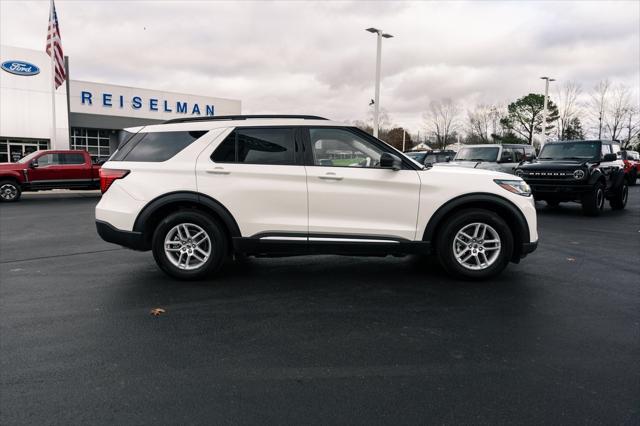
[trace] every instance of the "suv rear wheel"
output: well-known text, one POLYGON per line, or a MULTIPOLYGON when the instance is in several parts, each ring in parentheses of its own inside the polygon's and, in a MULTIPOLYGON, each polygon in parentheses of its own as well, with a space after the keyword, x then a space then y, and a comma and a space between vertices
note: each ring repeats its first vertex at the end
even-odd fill
POLYGON ((624 209, 627 203, 628 197, 628 186, 626 182, 623 182, 620 186, 616 191, 614 195, 609 201, 612 209, 616 210, 620 210, 624 209))
POLYGON ((492 277, 501 272, 508 264, 513 252, 513 236, 508 224, 498 215, 490 211, 481 209, 470 209, 459 212, 445 223, 437 241, 437 250, 439 261, 447 272, 461 278, 470 279, 484 279, 492 277))
POLYGON ((168 216, 158 224, 153 236, 152 247, 154 258, 159 267, 170 276, 183 280, 192 280, 201 279, 217 271, 221 266, 227 254, 227 241, 223 231, 219 224, 205 215, 197 211, 179 211, 168 216))
POLYGON ((597 182, 592 190, 588 193, 583 196, 581 201, 583 213, 588 216, 597 216, 601 213, 604 208, 605 200, 605 185, 601 182, 597 182))

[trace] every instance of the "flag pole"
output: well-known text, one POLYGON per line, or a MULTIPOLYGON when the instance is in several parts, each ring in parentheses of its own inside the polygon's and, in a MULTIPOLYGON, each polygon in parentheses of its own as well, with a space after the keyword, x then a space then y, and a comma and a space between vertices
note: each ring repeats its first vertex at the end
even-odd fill
POLYGON ((51 83, 52 97, 51 95, 52 103, 52 127, 51 144, 50 149, 54 149, 57 148, 56 139, 57 128, 56 127, 56 119, 55 90, 55 67, 54 58, 53 33, 54 18, 53 14, 54 6, 53 0, 50 0, 50 13, 48 30, 49 44, 49 52, 51 61, 51 83))

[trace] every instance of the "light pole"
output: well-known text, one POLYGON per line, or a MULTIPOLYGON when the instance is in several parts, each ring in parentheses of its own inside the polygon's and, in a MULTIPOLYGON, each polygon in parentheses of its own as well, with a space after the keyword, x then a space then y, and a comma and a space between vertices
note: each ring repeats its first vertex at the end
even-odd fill
POLYGON ((545 91, 543 107, 542 135, 541 144, 540 149, 546 141, 546 132, 547 118, 548 110, 547 112, 548 104, 548 99, 549 83, 556 80, 546 76, 540 78, 545 80, 545 91))
POLYGON ((382 30, 371 27, 371 28, 366 29, 366 31, 377 34, 377 45, 376 68, 375 96, 374 101, 374 125, 373 127, 374 137, 378 138, 379 128, 379 113, 380 109, 379 100, 380 85, 381 63, 381 56, 382 38, 389 38, 393 37, 392 35, 385 33, 382 30))

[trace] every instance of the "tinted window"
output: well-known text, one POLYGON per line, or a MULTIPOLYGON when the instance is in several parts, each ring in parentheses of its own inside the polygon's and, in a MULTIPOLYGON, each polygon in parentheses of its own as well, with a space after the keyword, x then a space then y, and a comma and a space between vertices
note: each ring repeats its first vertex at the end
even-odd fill
POLYGON ((234 131, 226 137, 222 143, 218 147, 211 156, 211 160, 215 162, 219 162, 232 163, 236 161, 235 150, 236 136, 236 132, 234 131))
POLYGON ((501 161, 510 162, 515 162, 515 153, 513 148, 503 147, 503 148, 501 156, 501 161))
POLYGON ((294 130, 290 128, 247 128, 243 129, 237 129, 228 136, 224 140, 212 154, 211 159, 215 162, 234 162, 252 164, 286 165, 295 164, 295 146, 294 130))
POLYGON ((598 159, 600 154, 597 152, 600 148, 600 142, 590 142, 574 143, 566 142, 564 143, 546 143, 539 154, 539 159, 562 160, 577 160, 598 159))
POLYGON ((206 133, 205 131, 194 131, 186 132, 176 131, 174 132, 162 132, 140 133, 126 144, 123 148, 115 154, 111 160, 147 162, 160 162, 165 161, 171 158, 195 141, 197 139, 206 133), (138 139, 136 144, 133 139, 138 139))
POLYGON ((313 128, 309 131, 311 145, 314 157, 314 165, 319 166, 348 167, 355 167, 374 168, 379 167, 382 150, 370 142, 349 131, 343 129, 321 128, 313 128))
POLYGON ((463 147, 457 154, 455 158, 456 161, 488 161, 493 162, 497 161, 497 157, 499 148, 495 147, 463 147))
POLYGON ((59 165, 60 163, 60 155, 58 154, 53 154, 49 153, 51 154, 46 154, 41 156, 37 159, 38 165, 39 167, 43 167, 53 165, 59 165))
POLYGON ((423 164, 427 155, 426 153, 422 152, 407 152, 406 155, 419 163, 423 164))
POLYGON ((60 154, 60 160, 61 164, 84 164, 85 160, 83 155, 78 153, 75 153, 71 154, 60 154))
POLYGON ((522 148, 513 148, 514 157, 514 161, 516 162, 520 162, 524 160, 524 149, 522 148))

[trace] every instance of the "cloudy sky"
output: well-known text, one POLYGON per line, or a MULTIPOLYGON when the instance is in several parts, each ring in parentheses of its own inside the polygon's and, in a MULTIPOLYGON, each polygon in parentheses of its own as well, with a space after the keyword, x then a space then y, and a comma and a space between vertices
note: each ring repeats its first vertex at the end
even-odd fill
MULTIPOLYGON (((629 85, 637 95, 640 84, 640 1, 567 1, 383 2, 297 2, 79 1, 57 0, 57 6, 65 54, 70 56, 71 78, 239 99, 243 100, 243 113, 298 113, 317 114, 340 120, 366 119, 374 92, 375 36, 363 30, 374 25, 396 36, 383 42, 383 73, 381 105, 395 124, 406 126, 414 132, 421 129, 423 113, 432 99, 452 98, 470 106, 478 102, 507 102, 527 93, 543 91, 542 75, 550 75, 561 81, 574 80, 587 89, 603 78, 629 85)), ((28 48, 44 50, 49 1, 0 1, 0 43, 28 48)))

